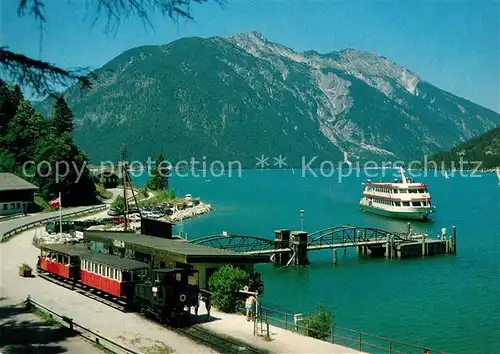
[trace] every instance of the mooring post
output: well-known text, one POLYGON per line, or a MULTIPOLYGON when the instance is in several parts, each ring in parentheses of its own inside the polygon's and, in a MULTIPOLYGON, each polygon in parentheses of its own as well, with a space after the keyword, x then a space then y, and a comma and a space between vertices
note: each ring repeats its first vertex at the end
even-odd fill
POLYGON ((387 235, 386 244, 386 248, 385 253, 386 259, 390 259, 391 258, 391 254, 390 239, 390 235, 387 235))
POLYGON ((422 255, 424 258, 427 254, 426 253, 426 241, 425 234, 423 234, 422 237, 422 255))
POLYGON ((368 253, 368 247, 366 243, 367 241, 366 234, 366 230, 364 230, 363 235, 363 239, 364 243, 363 248, 363 255, 365 255, 365 257, 368 253))
POLYGON ((333 248, 333 264, 336 265, 337 263, 337 249, 335 248, 333 248))
POLYGON ((457 248, 456 239, 456 226, 454 226, 452 227, 453 243, 453 253, 456 254, 456 246, 457 248))

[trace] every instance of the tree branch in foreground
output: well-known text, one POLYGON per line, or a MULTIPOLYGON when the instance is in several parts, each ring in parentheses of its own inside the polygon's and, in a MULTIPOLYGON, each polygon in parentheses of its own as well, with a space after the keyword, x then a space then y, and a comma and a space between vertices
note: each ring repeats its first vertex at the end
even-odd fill
POLYGON ((21 54, 18 54, 8 50, 4 47, 0 47, 0 68, 5 77, 22 87, 30 87, 38 96, 44 96, 55 92, 62 87, 68 87, 78 83, 80 88, 85 89, 91 88, 94 74, 88 74, 88 69, 83 69, 65 70, 46 62, 30 58, 21 54))

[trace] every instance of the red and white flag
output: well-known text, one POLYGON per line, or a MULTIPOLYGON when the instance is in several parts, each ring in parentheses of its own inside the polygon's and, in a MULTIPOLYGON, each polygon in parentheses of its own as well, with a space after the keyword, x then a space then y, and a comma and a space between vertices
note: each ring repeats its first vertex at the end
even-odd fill
POLYGON ((61 202, 60 197, 57 198, 50 201, 49 208, 55 208, 61 206, 61 202))

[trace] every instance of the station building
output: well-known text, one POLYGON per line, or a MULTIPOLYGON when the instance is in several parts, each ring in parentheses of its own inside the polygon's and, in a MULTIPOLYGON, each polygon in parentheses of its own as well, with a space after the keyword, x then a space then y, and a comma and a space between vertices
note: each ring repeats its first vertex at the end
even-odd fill
POLYGON ((0 216, 20 213, 29 211, 33 204, 34 198, 34 192, 39 188, 32 184, 12 173, 0 173, 0 216))
POLYGON ((150 264, 154 268, 190 268, 199 271, 199 286, 203 289, 208 287, 208 279, 221 265, 228 264, 244 269, 250 274, 254 274, 254 265, 260 263, 266 263, 270 261, 268 256, 258 255, 250 255, 199 245, 192 244, 186 241, 134 233, 136 232, 83 231, 84 239, 94 251, 112 254, 150 264))

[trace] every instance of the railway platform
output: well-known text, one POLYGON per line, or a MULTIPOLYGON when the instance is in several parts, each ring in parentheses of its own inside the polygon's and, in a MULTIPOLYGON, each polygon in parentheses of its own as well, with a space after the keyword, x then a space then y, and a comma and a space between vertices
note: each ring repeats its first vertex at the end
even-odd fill
POLYGON ((202 301, 200 305, 198 313, 202 321, 199 326, 222 335, 226 335, 266 350, 270 353, 299 353, 303 354, 322 353, 338 354, 363 353, 363 352, 342 346, 330 343, 309 337, 271 325, 269 329, 270 335, 270 341, 254 335, 254 323, 246 321, 245 316, 237 314, 230 314, 222 313, 212 308, 210 312, 211 320, 204 322, 206 317, 206 310, 202 301))

